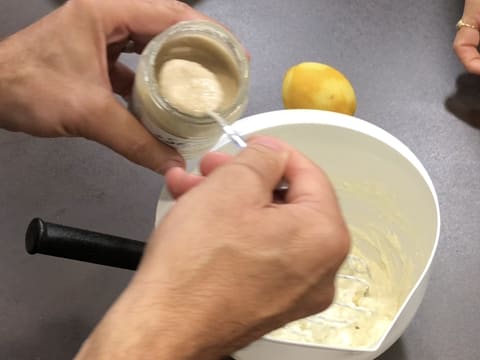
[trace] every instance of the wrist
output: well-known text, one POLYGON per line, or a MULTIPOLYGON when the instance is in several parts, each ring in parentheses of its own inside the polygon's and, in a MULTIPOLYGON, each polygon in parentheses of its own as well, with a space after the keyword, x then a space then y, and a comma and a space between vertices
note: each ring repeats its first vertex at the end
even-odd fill
POLYGON ((74 360, 106 360, 114 359, 119 360, 142 359, 169 360, 173 359, 180 360, 218 360, 223 354, 219 347, 212 346, 211 342, 213 335, 209 331, 204 331, 201 321, 191 312, 185 312, 173 305, 163 301, 166 297, 162 297, 157 294, 153 297, 146 294, 140 290, 129 287, 110 309, 94 331, 84 343, 74 360))

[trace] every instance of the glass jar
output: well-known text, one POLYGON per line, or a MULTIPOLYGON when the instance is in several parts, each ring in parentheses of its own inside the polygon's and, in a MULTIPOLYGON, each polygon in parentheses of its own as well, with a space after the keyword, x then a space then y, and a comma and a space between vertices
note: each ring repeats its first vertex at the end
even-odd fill
POLYGON ((249 63, 243 47, 233 35, 220 25, 207 21, 186 21, 177 24, 169 28, 151 40, 147 45, 141 55, 136 73, 130 108, 144 126, 162 142, 174 148, 188 160, 197 157, 211 148, 222 134, 222 130, 216 122, 207 115, 196 116, 182 112, 170 104, 160 91, 158 75, 163 63, 172 59, 180 59, 194 61, 208 68, 210 64, 215 64, 215 75, 220 76, 227 82, 229 89, 229 95, 220 108, 215 111, 230 124, 240 118, 246 106, 248 97, 249 63))

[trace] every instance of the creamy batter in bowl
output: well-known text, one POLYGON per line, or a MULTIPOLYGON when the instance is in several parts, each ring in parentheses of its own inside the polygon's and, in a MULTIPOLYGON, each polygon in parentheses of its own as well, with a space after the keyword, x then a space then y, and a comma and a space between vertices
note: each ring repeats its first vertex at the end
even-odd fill
MULTIPOLYGON (((383 305, 392 302, 387 311, 379 311, 386 320, 376 322, 379 328, 361 329, 361 335, 350 336, 328 336, 322 330, 314 341, 309 336, 281 338, 270 334, 233 355, 238 360, 274 359, 279 360, 295 359, 301 360, 336 359, 374 360, 399 338, 414 316, 423 298, 427 286, 431 263, 437 247, 440 225, 438 201, 432 182, 422 164, 404 144, 380 128, 359 119, 340 114, 315 110, 284 110, 248 117, 237 122, 233 125, 242 135, 263 134, 278 137, 290 143, 308 156, 325 170, 335 186, 343 211, 352 233, 355 252, 368 259, 372 272, 386 276, 378 281, 379 287, 371 305, 375 308, 385 294, 393 295, 383 305)), ((173 201, 163 190, 157 208, 157 221, 167 212, 173 201)), ((214 149, 233 154, 238 150, 223 136, 214 149)))
POLYGON ((366 256, 358 248, 357 244, 365 239, 379 250, 383 255, 382 244, 373 243, 371 237, 351 227, 352 241, 354 245, 350 255, 341 268, 336 280, 336 294, 334 302, 329 308, 321 313, 291 323, 267 335, 267 339, 274 339, 305 343, 316 345, 341 346, 347 348, 368 349, 375 345, 390 327, 401 304, 401 297, 390 267, 390 263, 385 255, 375 260, 366 256))

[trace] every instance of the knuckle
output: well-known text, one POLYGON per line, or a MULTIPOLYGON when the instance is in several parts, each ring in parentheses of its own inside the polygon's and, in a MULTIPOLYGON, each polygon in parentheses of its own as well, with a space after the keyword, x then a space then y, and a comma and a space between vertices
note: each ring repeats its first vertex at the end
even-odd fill
POLYGON ((250 158, 238 158, 231 162, 227 165, 231 172, 232 176, 237 176, 241 178, 245 181, 253 182, 257 184, 260 183, 264 183, 269 177, 269 176, 276 167, 275 161, 271 159, 262 158, 260 161, 260 158, 248 157, 250 158))
POLYGON ((193 9, 188 4, 178 0, 168 0, 167 2, 172 8, 174 10, 177 12, 183 13, 191 11, 193 9))
POLYGON ((316 216, 304 216, 303 219, 298 219, 303 222, 302 229, 303 237, 308 239, 311 243, 314 249, 315 247, 316 261, 324 261, 328 271, 335 272, 345 259, 350 251, 350 234, 346 225, 341 217, 319 216, 316 213, 316 216))
POLYGON ((308 292, 305 296, 305 306, 301 308, 304 312, 302 317, 318 313, 326 309, 333 303, 335 295, 335 288, 334 284, 333 279, 328 281, 323 281, 319 283, 308 292))
POLYGON ((132 159, 143 158, 145 158, 148 154, 150 150, 150 142, 148 138, 140 138, 133 142, 132 143, 128 148, 126 156, 132 159))
POLYGON ((250 146, 241 153, 233 163, 239 164, 243 166, 263 179, 267 177, 271 174, 279 170, 281 163, 280 158, 273 151, 266 148, 262 146, 257 146, 253 145, 255 146, 250 146))
POLYGON ((271 167, 278 166, 279 159, 278 154, 279 153, 276 153, 272 150, 267 148, 267 147, 255 144, 247 147, 246 151, 252 153, 251 155, 254 159, 258 159, 260 160, 271 167))
POLYGON ((334 300, 335 294, 335 287, 333 281, 329 284, 323 284, 317 292, 317 300, 316 302, 318 307, 318 311, 322 311, 329 307, 332 304, 334 300))
MULTIPOLYGON (((179 20, 183 18, 186 14, 190 14, 193 10, 191 6, 184 2, 177 0, 163 0, 161 4, 162 5, 166 7, 174 13, 175 15, 179 20)), ((143 0, 152 3, 154 2, 151 0, 143 0)))
MULTIPOLYGON (((141 5, 148 6, 152 7, 158 5, 158 1, 154 0, 130 0, 132 6, 136 6, 141 5)), ((166 0, 162 1, 165 2, 165 1, 166 0)))
POLYGON ((188 4, 178 0, 170 0, 170 3, 172 7, 178 11, 185 12, 189 11, 192 9, 188 4))
POLYGON ((263 181, 264 176, 258 168, 247 162, 241 162, 237 161, 227 165, 227 168, 231 178, 236 179, 242 179, 242 183, 258 183, 263 181))
POLYGON ((67 96, 65 99, 65 104, 66 114, 69 113, 68 117, 66 117, 67 121, 65 121, 64 126, 65 130, 69 135, 74 136, 81 136, 90 139, 92 135, 92 129, 94 126, 92 117, 89 111, 84 107, 81 99, 77 97, 73 96, 67 96))
POLYGON ((71 127, 70 132, 74 135, 79 135, 91 140, 97 141, 98 133, 97 134, 98 122, 102 121, 98 114, 104 114, 108 111, 109 98, 101 92, 95 92, 95 96, 88 96, 88 98, 79 97, 74 95, 69 98, 68 102, 71 114, 75 114, 75 117, 69 122, 71 127))
POLYGON ((82 9, 91 9, 95 7, 98 2, 94 0, 71 0, 66 4, 71 4, 76 7, 77 6, 82 9))
POLYGON ((328 243, 328 247, 334 259, 338 259, 338 266, 342 263, 348 254, 350 250, 350 234, 345 224, 341 221, 335 221, 335 220, 331 222, 331 226, 327 229, 325 237, 328 243))

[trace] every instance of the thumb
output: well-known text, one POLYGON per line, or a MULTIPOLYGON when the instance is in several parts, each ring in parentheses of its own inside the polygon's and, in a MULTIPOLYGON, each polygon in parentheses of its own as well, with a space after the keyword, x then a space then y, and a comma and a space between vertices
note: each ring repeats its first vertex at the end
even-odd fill
POLYGON ((93 100, 90 104, 96 104, 94 111, 89 114, 89 118, 84 121, 84 125, 80 130, 80 135, 105 145, 131 161, 137 164, 150 169, 161 174, 165 174, 167 170, 173 167, 184 167, 185 163, 180 154, 172 148, 162 143, 158 140, 141 125, 137 119, 112 96, 108 96, 106 101, 93 100))
POLYGON ((286 168, 289 155, 288 151, 280 141, 270 137, 258 136, 249 141, 248 146, 241 153, 225 164, 217 168, 209 177, 208 183, 218 189, 222 189, 223 193, 236 197, 238 201, 254 203, 262 206, 271 203, 273 190, 280 180, 286 168))

